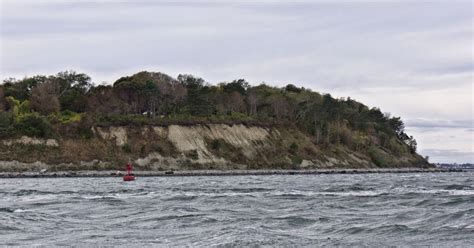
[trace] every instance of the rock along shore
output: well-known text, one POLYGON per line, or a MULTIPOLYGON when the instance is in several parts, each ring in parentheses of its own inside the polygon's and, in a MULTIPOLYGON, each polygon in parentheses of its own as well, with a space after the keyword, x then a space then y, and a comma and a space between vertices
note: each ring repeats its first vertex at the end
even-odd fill
MULTIPOLYGON (((205 170, 183 171, 135 171, 134 175, 138 177, 171 177, 194 176, 242 176, 246 175, 250 176, 259 175, 308 175, 331 174, 359 174, 382 173, 433 173, 456 172, 466 172, 466 170, 458 169, 446 169, 432 168, 428 169, 414 168, 394 168, 392 169, 327 169, 305 170, 205 170)), ((67 177, 120 177, 124 175, 124 172, 118 171, 58 171, 56 172, 0 172, 0 178, 44 178, 67 177)))

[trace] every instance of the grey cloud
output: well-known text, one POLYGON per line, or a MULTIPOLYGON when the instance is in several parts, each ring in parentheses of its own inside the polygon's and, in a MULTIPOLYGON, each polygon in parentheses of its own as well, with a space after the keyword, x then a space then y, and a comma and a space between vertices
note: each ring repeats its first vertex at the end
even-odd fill
POLYGON ((472 151, 464 151, 448 149, 426 149, 421 151, 421 153, 429 156, 431 161, 434 161, 442 163, 474 163, 474 152, 472 151))
POLYGON ((422 129, 431 128, 473 128, 474 126, 474 119, 454 120, 446 120, 426 119, 412 119, 405 122, 406 126, 417 128, 424 128, 422 129))
POLYGON ((474 152, 454 150, 452 149, 426 149, 422 150, 423 153, 427 153, 438 156, 440 155, 445 156, 452 156, 463 155, 473 156, 474 154, 474 152))
POLYGON ((425 70, 421 70, 422 72, 439 74, 441 75, 446 74, 467 73, 472 73, 474 70, 474 62, 472 61, 466 61, 466 62, 455 64, 446 64, 442 66, 441 65, 430 67, 432 68, 426 68, 425 70))
POLYGON ((326 89, 386 88, 402 86, 409 89, 444 88, 447 81, 466 84, 469 71, 466 61, 470 61, 470 56, 459 57, 445 51, 440 58, 439 46, 445 47, 462 44, 470 48, 469 40, 453 41, 453 35, 439 39, 433 39, 433 35, 444 34, 459 26, 469 30, 470 12, 467 4, 423 3, 414 4, 398 3, 338 3, 299 1, 291 3, 282 1, 267 1, 254 3, 250 1, 231 1, 231 5, 207 0, 202 6, 188 1, 98 1, 74 2, 67 1, 37 2, 31 1, 17 9, 27 13, 20 15, 5 10, 2 16, 3 56, 2 73, 25 73, 25 69, 39 71, 46 66, 43 60, 45 56, 54 67, 73 67, 84 68, 93 73, 105 69, 111 72, 127 69, 131 67, 168 65, 205 73, 203 77, 219 81, 223 77, 246 77, 258 82, 293 82, 326 89), (449 78, 438 79, 429 76, 434 73, 451 73, 449 78))

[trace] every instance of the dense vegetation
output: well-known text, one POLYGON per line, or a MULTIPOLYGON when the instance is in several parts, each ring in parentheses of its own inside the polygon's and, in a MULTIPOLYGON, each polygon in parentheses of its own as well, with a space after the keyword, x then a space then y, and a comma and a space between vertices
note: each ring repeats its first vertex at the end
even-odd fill
POLYGON ((416 141, 405 133, 403 123, 400 119, 383 113, 377 108, 369 108, 363 104, 348 98, 335 99, 328 94, 322 94, 290 84, 282 88, 273 87, 263 84, 252 86, 243 79, 211 85, 201 78, 190 75, 179 75, 177 79, 161 73, 143 72, 120 78, 111 85, 94 85, 88 75, 71 71, 67 71, 49 76, 37 76, 20 79, 5 79, 0 87, 0 139, 24 135, 40 137, 62 136, 86 139, 91 136, 91 127, 95 125, 103 126, 116 125, 155 125, 209 123, 240 123, 256 125, 293 125, 311 136, 314 143, 324 149, 336 145, 344 145, 355 151, 363 151, 370 155, 374 146, 381 147, 395 154, 416 153, 416 141))

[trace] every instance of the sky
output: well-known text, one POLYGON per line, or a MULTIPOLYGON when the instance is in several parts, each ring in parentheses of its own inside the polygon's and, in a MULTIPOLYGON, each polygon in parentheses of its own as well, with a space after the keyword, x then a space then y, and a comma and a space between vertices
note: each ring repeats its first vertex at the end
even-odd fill
POLYGON ((182 73, 196 75, 213 84, 243 78, 255 85, 263 82, 280 87, 290 83, 337 97, 349 97, 397 116, 401 116, 405 123, 407 132, 416 138, 420 154, 430 157, 431 162, 474 163, 474 130, 473 85, 474 66, 473 27, 474 10, 472 1, 389 1, 281 1, 275 0, 207 1, 91 0, 79 1, 57 0, 1 0, 0 79, 12 77, 20 78, 40 74, 51 74, 70 69, 90 75, 95 83, 112 83, 121 76, 130 75, 142 70, 159 71, 175 77, 182 73))

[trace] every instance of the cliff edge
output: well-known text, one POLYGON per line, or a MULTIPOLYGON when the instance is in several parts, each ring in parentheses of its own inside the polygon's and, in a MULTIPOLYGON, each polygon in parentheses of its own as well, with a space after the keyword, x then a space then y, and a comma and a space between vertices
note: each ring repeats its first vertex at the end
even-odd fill
POLYGON ((286 126, 275 126, 271 127, 219 124, 197 124, 195 125, 179 125, 134 127, 126 126, 92 127, 93 136, 87 139, 58 138, 52 139, 41 139, 24 136, 16 139, 5 139, 0 142, 0 171, 33 171, 45 169, 52 171, 77 170, 122 170, 125 163, 131 161, 138 170, 189 170, 212 169, 222 170, 237 169, 320 169, 343 168, 376 168, 431 167, 421 156, 406 151, 398 155, 369 141, 355 150, 343 145, 333 145, 329 147, 321 147, 313 142, 312 138, 297 128, 286 126))

